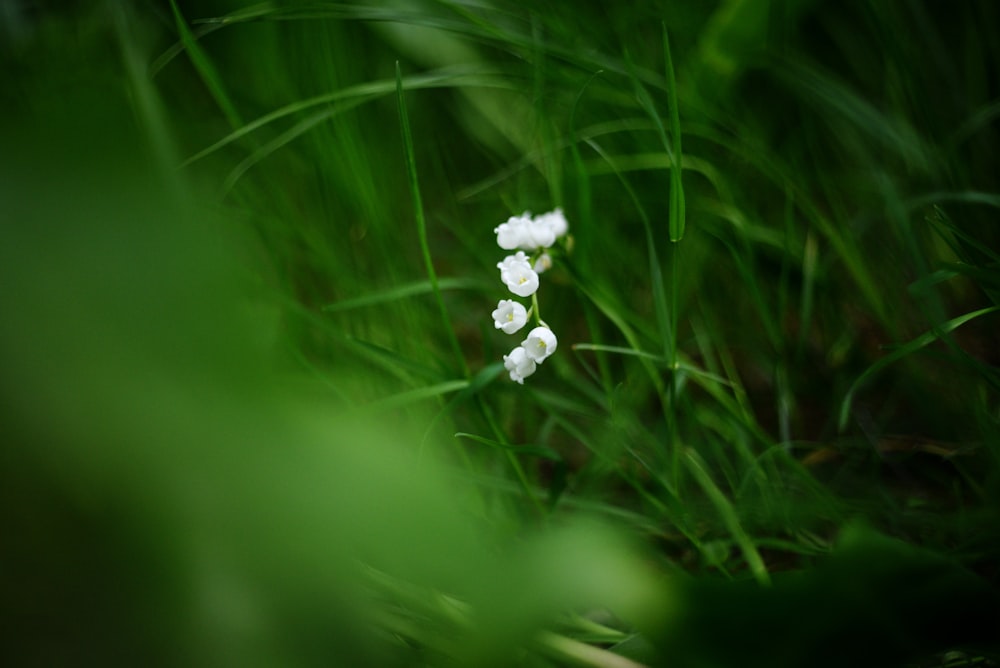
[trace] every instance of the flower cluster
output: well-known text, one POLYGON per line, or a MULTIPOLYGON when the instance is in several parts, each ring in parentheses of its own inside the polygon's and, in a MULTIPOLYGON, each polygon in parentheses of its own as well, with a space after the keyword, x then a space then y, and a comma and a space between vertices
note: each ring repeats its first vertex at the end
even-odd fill
POLYGON ((540 318, 537 295, 539 275, 552 266, 552 259, 548 252, 558 238, 565 236, 569 228, 561 208, 551 212, 533 217, 528 213, 510 218, 495 229, 498 246, 505 250, 516 250, 515 254, 506 256, 497 266, 500 271, 501 280, 514 295, 524 298, 531 297, 533 306, 529 309, 519 302, 511 299, 501 299, 492 314, 496 328, 507 334, 514 334, 521 330, 533 316, 537 325, 519 345, 503 358, 511 379, 523 385, 524 379, 534 373, 537 367, 557 349, 557 339, 551 330, 540 318))

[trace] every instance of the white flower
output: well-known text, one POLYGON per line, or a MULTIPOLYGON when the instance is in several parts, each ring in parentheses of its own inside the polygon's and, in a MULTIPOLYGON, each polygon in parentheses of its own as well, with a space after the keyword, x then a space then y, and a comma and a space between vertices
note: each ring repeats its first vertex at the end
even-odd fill
POLYGON ((508 256, 497 265, 501 273, 501 279, 507 286, 510 291, 521 297, 527 297, 535 293, 538 288, 539 282, 538 274, 533 269, 524 252, 519 250, 515 255, 508 256))
POLYGON ((526 255, 523 251, 519 251, 515 254, 506 256, 503 261, 496 264, 497 268, 500 269, 501 275, 501 280, 506 283, 509 275, 514 266, 520 263, 527 263, 528 259, 526 255))
POLYGON ((526 243, 525 247, 530 250, 541 248, 548 248, 552 246, 555 241, 556 236, 552 227, 545 223, 535 219, 526 226, 524 240, 526 243))
POLYGON ((544 252, 535 262, 533 269, 537 274, 540 274, 552 267, 553 263, 551 256, 544 252))
POLYGON ((548 356, 555 352, 557 345, 557 339, 550 329, 546 327, 541 326, 535 328, 529 333, 527 338, 523 341, 522 346, 526 353, 534 362, 539 363, 543 362, 548 356))
POLYGON ((500 247, 506 250, 521 249, 531 251, 552 246, 557 238, 567 233, 568 225, 561 209, 558 208, 551 212, 532 218, 528 211, 520 216, 513 216, 493 230, 497 235, 497 242, 500 247))
POLYGON ((527 323, 527 311, 523 305, 513 300, 500 300, 496 309, 492 312, 492 316, 495 322, 495 328, 502 329, 505 334, 513 334, 520 330, 527 323))
POLYGON ((536 362, 527 353, 524 347, 518 346, 512 350, 510 354, 503 356, 505 367, 509 372, 511 379, 523 385, 523 380, 534 373, 536 369, 536 362))
MULTIPOLYGON (((562 211, 561 208, 557 208, 553 211, 536 217, 532 221, 535 227, 542 227, 548 229, 554 239, 565 235, 568 231, 568 224, 562 211)), ((551 243, 545 246, 549 247, 551 243)))
POLYGON ((527 213, 522 216, 513 216, 509 218, 507 222, 503 223, 494 230, 497 235, 497 242, 500 248, 507 250, 526 247, 525 243, 527 240, 527 228, 532 222, 527 213))

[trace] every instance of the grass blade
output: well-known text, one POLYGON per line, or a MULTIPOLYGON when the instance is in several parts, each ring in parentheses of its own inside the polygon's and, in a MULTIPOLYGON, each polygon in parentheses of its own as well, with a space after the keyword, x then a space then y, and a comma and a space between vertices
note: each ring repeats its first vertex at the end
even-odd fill
POLYGON ((672 156, 669 225, 669 234, 671 242, 675 243, 680 241, 683 237, 685 232, 685 200, 682 181, 682 158, 681 135, 675 75, 666 26, 663 22, 663 33, 665 68, 667 80, 667 88, 669 108, 672 156))
POLYGON ((457 432, 454 437, 468 439, 495 448, 520 454, 525 454, 557 462, 564 460, 559 453, 549 447, 542 445, 520 445, 522 446, 504 444, 495 440, 473 434, 462 432, 457 432))
POLYGON ((853 398, 856 392, 864 382, 886 367, 895 362, 938 340, 955 329, 972 320, 988 314, 1000 311, 1000 306, 994 306, 968 313, 953 319, 901 346, 871 366, 854 381, 842 401, 838 423, 838 428, 841 432, 845 429, 853 398))
POLYGON ((403 392, 377 400, 360 408, 362 412, 382 411, 402 407, 426 399, 435 397, 465 389, 469 386, 469 380, 459 379, 444 382, 403 392))
MULTIPOLYGON (((430 280, 424 280, 398 286, 379 292, 341 301, 324 306, 322 310, 326 312, 337 312, 346 311, 368 306, 397 301, 434 292, 434 287, 430 280)), ((439 290, 475 290, 486 288, 482 282, 471 279, 449 277, 438 280, 437 286, 439 290)))
POLYGON ((231 127, 235 129, 243 126, 243 121, 225 90, 220 77, 212 62, 189 28, 177 5, 176 0, 169 0, 183 48, 187 51, 189 58, 212 97, 222 111, 231 127))
POLYGON ((396 87, 400 125, 403 141, 408 178, 420 244, 428 277, 439 311, 443 325, 456 358, 464 376, 468 376, 468 368, 459 343, 443 300, 432 258, 427 236, 426 224, 417 174, 411 131, 403 91, 401 68, 397 60, 396 65, 396 87))
POLYGON ((758 583, 765 586, 770 584, 770 576, 759 552, 750 538, 742 527, 733 504, 726 497, 712 479, 700 457, 692 450, 686 449, 684 459, 688 470, 694 479, 704 492, 721 517, 724 524, 743 554, 754 577, 758 583))

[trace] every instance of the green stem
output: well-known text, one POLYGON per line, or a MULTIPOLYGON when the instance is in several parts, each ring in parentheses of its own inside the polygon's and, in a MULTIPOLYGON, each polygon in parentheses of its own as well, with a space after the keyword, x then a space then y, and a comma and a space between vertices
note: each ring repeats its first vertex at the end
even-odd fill
POLYGON ((542 326, 542 321, 540 316, 540 312, 537 295, 537 291, 531 295, 532 303, 532 310, 533 316, 536 322, 536 326, 542 326))

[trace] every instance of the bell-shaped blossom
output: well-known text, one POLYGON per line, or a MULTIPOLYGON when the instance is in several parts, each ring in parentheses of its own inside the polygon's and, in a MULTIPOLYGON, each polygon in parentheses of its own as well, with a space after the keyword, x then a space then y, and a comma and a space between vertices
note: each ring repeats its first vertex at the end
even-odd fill
POLYGON ((534 373, 536 369, 536 362, 528 354, 524 347, 518 346, 511 351, 511 353, 503 357, 505 367, 509 372, 511 379, 523 385, 524 379, 534 373))
POLYGON ((539 276, 533 269, 527 257, 523 251, 519 251, 514 255, 508 256, 497 265, 501 273, 501 279, 512 293, 521 297, 527 297, 535 293, 539 285, 539 276))
POLYGON ((519 248, 524 248, 528 237, 527 229, 532 223, 530 216, 526 213, 521 216, 512 216, 508 220, 497 227, 494 231, 497 235, 497 242, 500 248, 507 250, 511 250, 519 248))
POLYGON ((563 236, 568 232, 568 224, 561 208, 556 208, 554 211, 535 217, 532 222, 535 227, 547 229, 552 236, 553 240, 563 236))
POLYGON ((533 269, 538 275, 549 269, 554 265, 551 256, 547 253, 543 253, 538 258, 533 265, 533 269))
POLYGON ((561 209, 557 208, 553 211, 533 218, 528 211, 520 216, 513 216, 493 230, 497 235, 497 242, 500 247, 506 250, 522 249, 529 251, 551 247, 557 238, 563 236, 568 230, 568 224, 561 209))
POLYGON ((496 329, 500 329, 507 334, 513 334, 523 328, 527 321, 528 314, 526 308, 516 300, 499 300, 497 307, 492 313, 496 329))
POLYGON ((557 340, 552 331, 548 327, 540 326, 535 328, 529 333, 527 338, 523 341, 522 346, 529 358, 537 363, 541 363, 550 355, 556 351, 557 345, 557 340))
POLYGON ((496 265, 501 273, 501 280, 506 283, 511 272, 515 266, 524 263, 529 263, 529 259, 523 251, 519 251, 513 255, 509 255, 496 265))
POLYGON ((552 227, 537 220, 532 220, 530 224, 526 226, 523 240, 525 245, 521 246, 530 250, 541 248, 549 248, 555 243, 556 236, 552 227))

